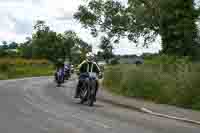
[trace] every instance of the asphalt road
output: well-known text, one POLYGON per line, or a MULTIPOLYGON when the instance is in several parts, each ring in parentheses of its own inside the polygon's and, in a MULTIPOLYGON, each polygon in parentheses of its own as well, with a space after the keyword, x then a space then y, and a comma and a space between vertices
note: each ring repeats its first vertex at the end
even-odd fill
POLYGON ((51 77, 41 77, 39 78, 31 78, 25 79, 4 81, 0 81, 0 133, 200 133, 200 126, 168 119, 153 116, 132 110, 127 109, 109 104, 97 101, 94 107, 89 107, 85 105, 80 105, 78 100, 73 99, 74 89, 77 81, 71 79, 71 80, 67 82, 61 87, 57 88, 51 77))

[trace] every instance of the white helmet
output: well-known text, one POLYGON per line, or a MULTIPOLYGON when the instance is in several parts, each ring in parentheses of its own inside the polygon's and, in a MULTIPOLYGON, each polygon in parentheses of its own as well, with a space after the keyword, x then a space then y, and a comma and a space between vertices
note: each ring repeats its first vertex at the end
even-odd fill
POLYGON ((94 61, 94 54, 91 52, 90 52, 86 54, 86 59, 90 62, 94 61))

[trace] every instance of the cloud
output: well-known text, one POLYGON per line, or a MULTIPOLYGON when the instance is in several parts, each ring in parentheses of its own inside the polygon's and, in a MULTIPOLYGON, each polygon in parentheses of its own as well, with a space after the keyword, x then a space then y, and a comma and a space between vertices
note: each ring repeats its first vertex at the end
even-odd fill
POLYGON ((69 11, 65 11, 63 8, 59 8, 61 9, 58 9, 58 13, 59 12, 57 16, 54 17, 58 20, 64 20, 64 21, 68 20, 72 20, 73 18, 73 12, 69 11))
POLYGON ((11 15, 11 14, 7 16, 9 17, 8 18, 13 25, 12 30, 14 32, 17 34, 21 35, 22 34, 31 34, 32 32, 32 24, 31 20, 27 19, 21 19, 17 17, 11 15))

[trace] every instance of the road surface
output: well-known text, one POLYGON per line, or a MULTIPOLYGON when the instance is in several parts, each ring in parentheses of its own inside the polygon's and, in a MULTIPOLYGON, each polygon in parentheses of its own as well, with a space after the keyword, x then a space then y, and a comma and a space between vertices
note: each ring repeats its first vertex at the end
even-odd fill
POLYGON ((168 119, 153 116, 132 110, 127 109, 98 101, 97 102, 94 107, 89 107, 85 105, 80 105, 78 100, 73 99, 74 90, 76 83, 76 81, 72 79, 64 84, 61 88, 57 88, 51 77, 41 77, 39 78, 31 78, 15 80, 4 81, 0 81, 0 132, 3 133, 200 133, 200 126, 168 119))

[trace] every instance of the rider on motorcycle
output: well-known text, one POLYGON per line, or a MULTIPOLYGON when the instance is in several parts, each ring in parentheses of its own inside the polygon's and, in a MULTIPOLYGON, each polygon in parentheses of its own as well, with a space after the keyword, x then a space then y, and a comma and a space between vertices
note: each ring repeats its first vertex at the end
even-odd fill
MULTIPOLYGON (((94 53, 93 55, 90 51, 90 53, 87 53, 86 57, 86 61, 85 59, 78 67, 80 76, 79 74, 79 81, 76 89, 75 98, 79 98, 80 94, 80 88, 84 81, 88 76, 86 73, 91 72, 98 74, 96 75, 101 75, 101 72, 99 67, 95 61, 94 60, 94 53)), ((96 95, 98 90, 98 80, 96 83, 95 96, 96 99, 96 95)))
POLYGON ((63 59, 59 58, 56 62, 55 67, 56 65, 56 71, 54 75, 56 80, 56 77, 57 79, 56 72, 58 72, 60 68, 61 69, 64 71, 64 63, 63 59))

